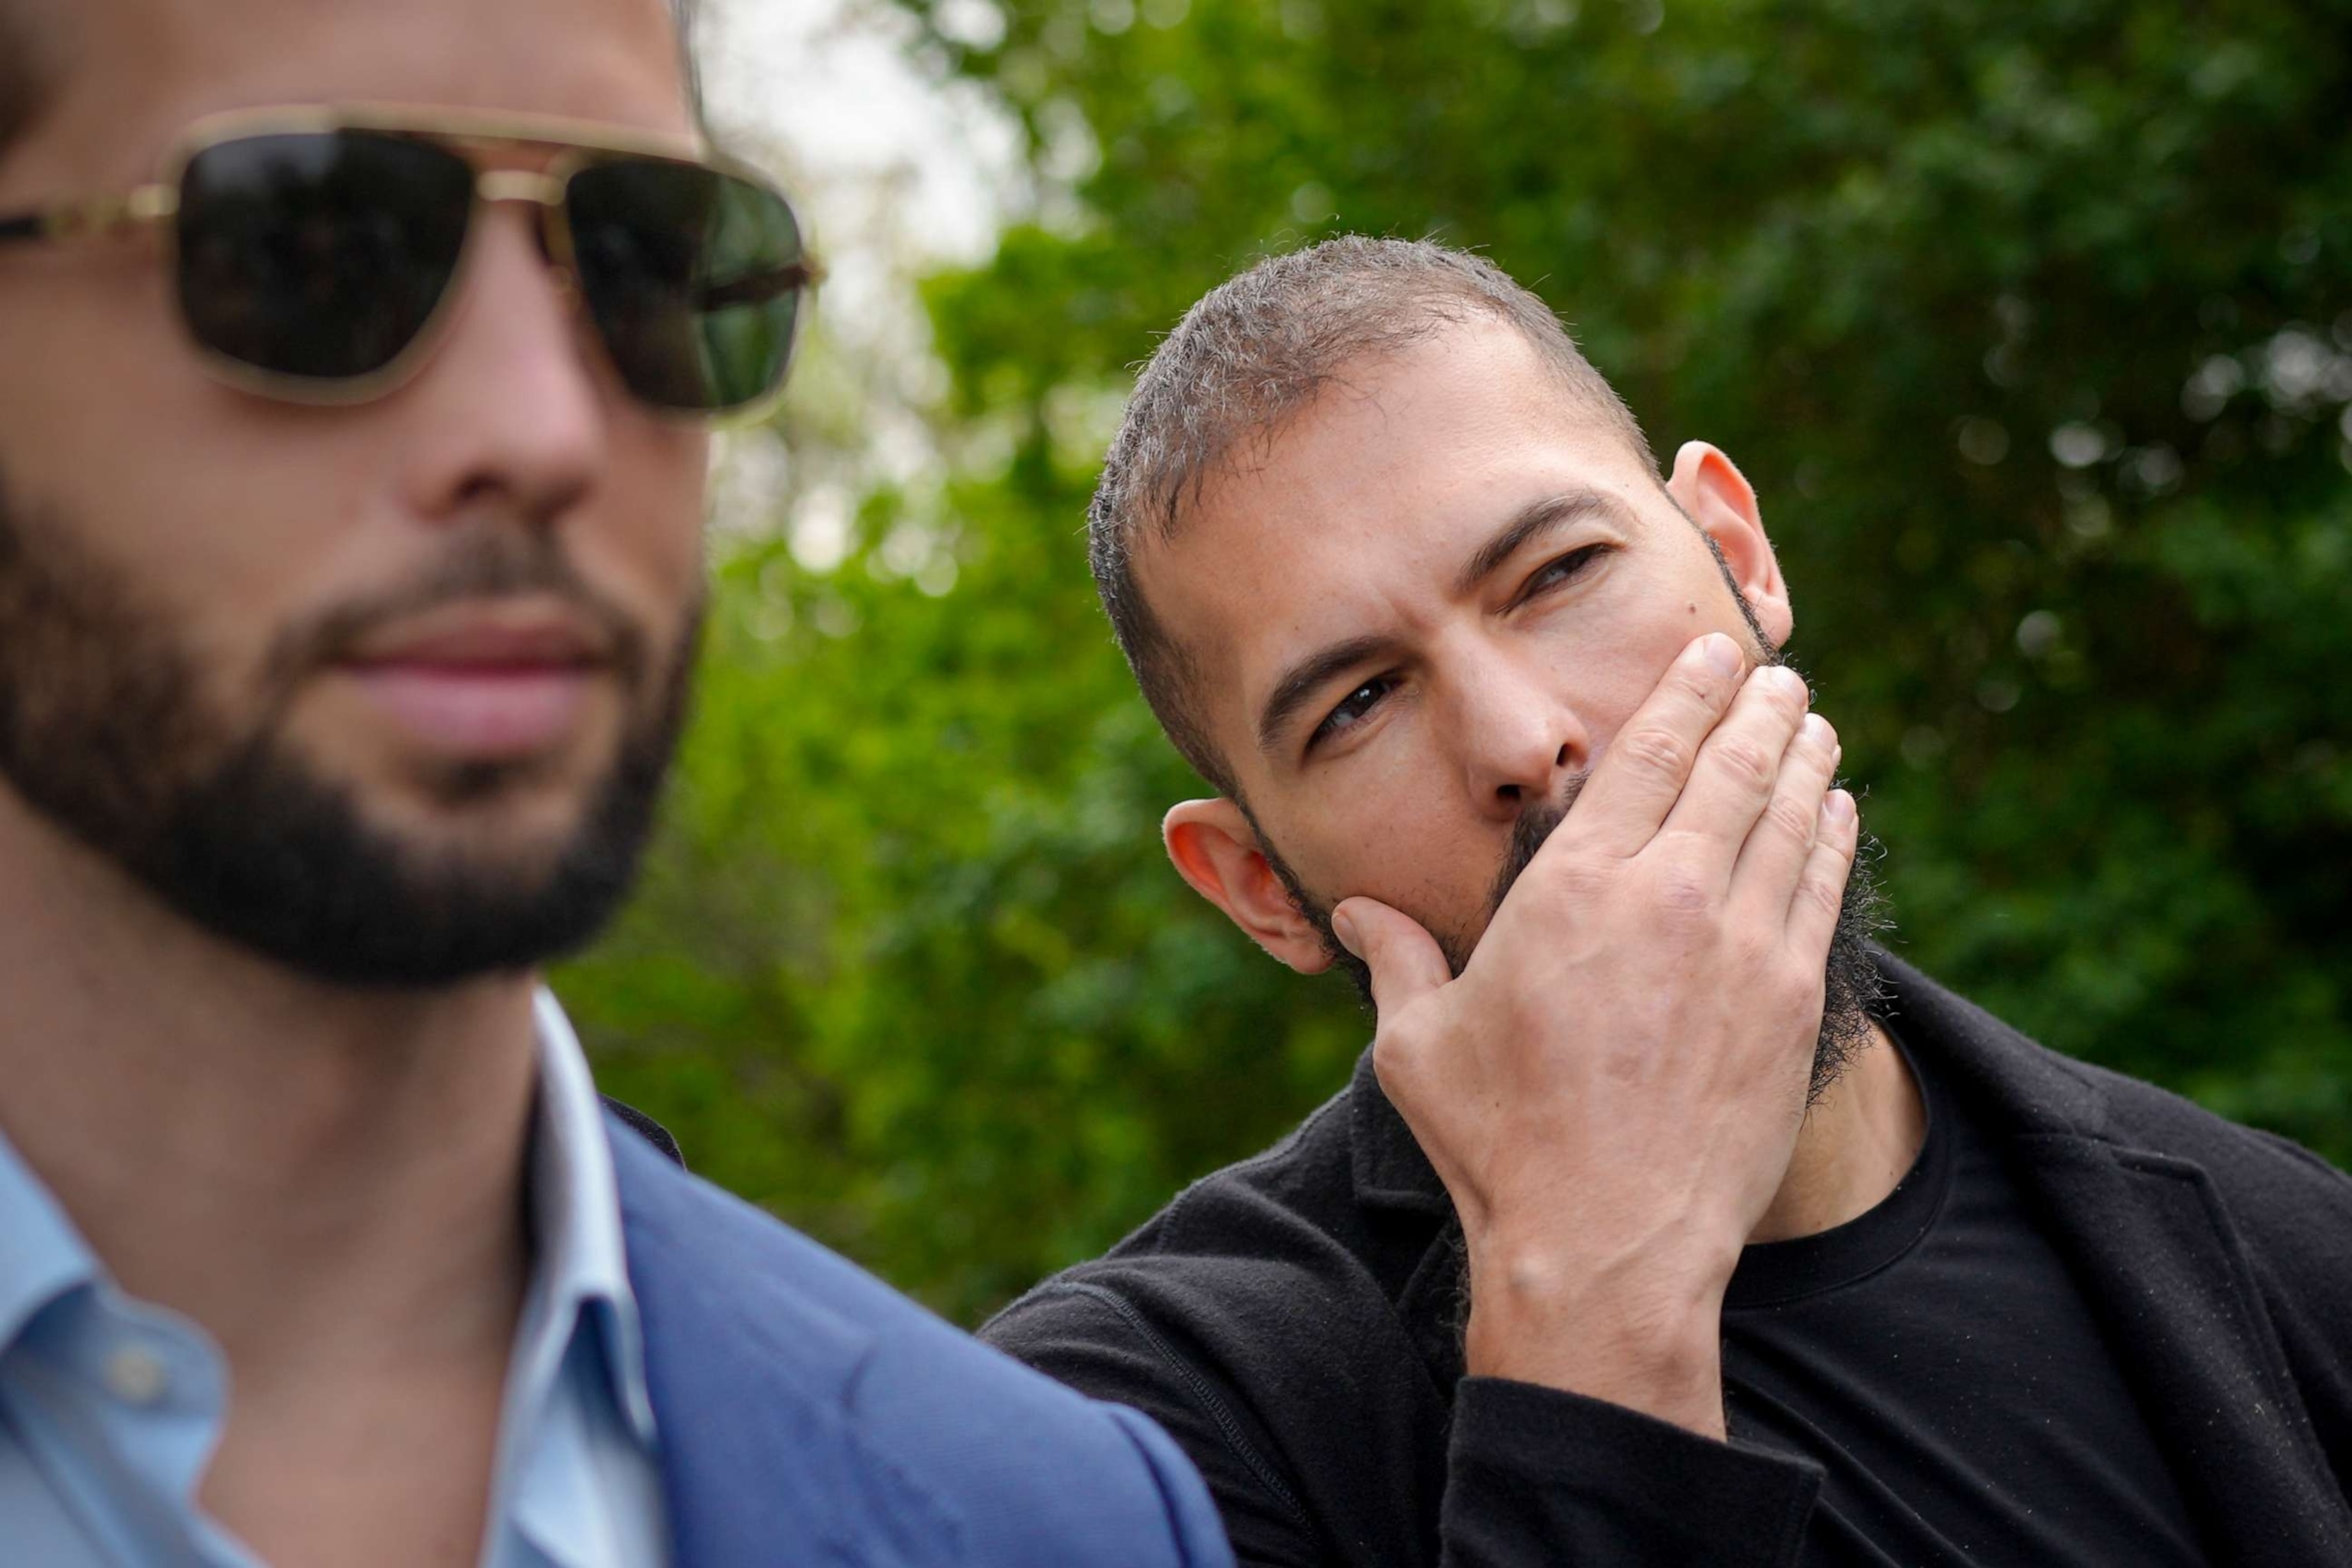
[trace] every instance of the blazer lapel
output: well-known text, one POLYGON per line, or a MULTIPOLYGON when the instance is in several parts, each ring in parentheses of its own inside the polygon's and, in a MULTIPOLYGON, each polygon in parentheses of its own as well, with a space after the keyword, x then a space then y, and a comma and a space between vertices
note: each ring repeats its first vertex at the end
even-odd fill
POLYGON ((2241 1245, 2204 1172, 2194 1163, 2086 1140, 2055 1135, 2018 1139, 2021 1165, 2106 1331, 2191 1509, 2222 1561, 2284 1567, 2352 1560, 2352 1523, 2277 1343, 2241 1245))
POLYGON ((2117 1142, 2109 1133, 2105 1093, 2095 1079, 1896 962, 1885 962, 1901 1021, 1949 1064, 2011 1152, 2011 1166, 2073 1268, 2210 1544, 2222 1562, 2287 1568, 2352 1560, 2352 1521, 2284 1359, 2242 1244, 2207 1173, 2194 1163, 2117 1142))
POLYGON ((850 1402, 857 1373, 875 1346, 868 1331, 796 1291, 792 1279, 793 1238, 769 1221, 694 1182, 629 1135, 614 1137, 629 1270, 643 1324, 647 1379, 661 1446, 661 1464, 677 1568, 764 1568, 785 1562, 896 1568, 955 1561, 960 1531, 952 1513, 861 1438, 850 1402))

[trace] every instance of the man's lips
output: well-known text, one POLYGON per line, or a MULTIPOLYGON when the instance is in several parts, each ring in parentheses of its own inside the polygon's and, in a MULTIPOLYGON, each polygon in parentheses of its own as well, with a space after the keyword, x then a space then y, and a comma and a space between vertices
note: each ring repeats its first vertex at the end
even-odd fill
POLYGON ((576 726, 596 680, 610 672, 610 662, 601 640, 572 616, 520 612, 439 615, 414 621, 363 639, 338 667, 393 724, 423 747, 459 761, 513 762, 557 746, 576 726))

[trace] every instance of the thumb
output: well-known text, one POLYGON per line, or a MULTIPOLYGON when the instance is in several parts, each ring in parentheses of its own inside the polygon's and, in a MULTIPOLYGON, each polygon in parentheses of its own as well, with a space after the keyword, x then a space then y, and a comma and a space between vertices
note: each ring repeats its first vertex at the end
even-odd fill
POLYGON ((1345 900, 1332 911, 1332 926, 1341 943, 1370 969, 1375 1008, 1383 1016, 1402 1009, 1423 994, 1444 985, 1453 978, 1450 967, 1436 941, 1412 917, 1370 898, 1359 896, 1345 900))

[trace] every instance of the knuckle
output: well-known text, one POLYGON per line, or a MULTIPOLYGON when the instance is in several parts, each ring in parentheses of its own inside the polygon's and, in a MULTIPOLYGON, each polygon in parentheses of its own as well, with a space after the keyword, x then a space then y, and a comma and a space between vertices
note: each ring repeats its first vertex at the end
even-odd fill
POLYGON ((1736 784, 1746 789, 1761 791, 1770 785, 1777 774, 1777 759, 1753 740, 1746 737, 1725 737, 1714 747, 1716 765, 1736 784))
POLYGON ((1646 725, 1627 731, 1618 738, 1612 750, 1633 766, 1661 773, 1679 774, 1687 767, 1690 750, 1679 736, 1662 727, 1646 725))
POLYGON ((1797 898, 1808 908, 1820 915, 1835 917, 1842 910, 1843 895, 1843 881, 1825 875, 1811 875, 1804 879, 1798 889, 1797 898))
POLYGON ((1680 921, 1712 916, 1717 900, 1712 881, 1695 866, 1676 865, 1663 868, 1656 876, 1654 895, 1657 908, 1670 918, 1680 921))
POLYGON ((1799 843, 1808 844, 1812 840, 1819 817, 1818 807, 1809 806, 1800 801, 1777 795, 1768 805, 1764 818, 1773 830, 1799 843))

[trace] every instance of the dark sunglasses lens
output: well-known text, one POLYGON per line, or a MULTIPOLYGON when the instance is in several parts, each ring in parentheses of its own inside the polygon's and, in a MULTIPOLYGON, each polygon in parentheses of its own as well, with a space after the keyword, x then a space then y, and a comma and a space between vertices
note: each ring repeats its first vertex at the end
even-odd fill
POLYGON ((181 302, 197 341, 229 359, 282 375, 331 381, 380 372, 415 340, 446 291, 457 267, 473 198, 473 174, 461 156, 427 143, 393 135, 349 131, 254 136, 215 144, 195 154, 184 174, 176 219, 181 302))
POLYGON ((689 163, 629 159, 596 163, 572 175, 566 194, 574 265, 586 303, 624 384, 644 402, 670 410, 716 412, 756 403, 779 387, 786 374, 809 275, 799 226, 783 198, 758 184, 689 163))

